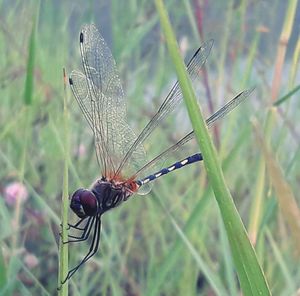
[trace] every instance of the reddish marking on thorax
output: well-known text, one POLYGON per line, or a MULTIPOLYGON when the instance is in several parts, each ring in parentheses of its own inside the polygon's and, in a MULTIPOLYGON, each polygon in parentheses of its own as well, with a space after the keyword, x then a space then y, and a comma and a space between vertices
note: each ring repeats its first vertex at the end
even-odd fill
POLYGON ((137 191, 139 187, 135 180, 135 177, 132 177, 128 179, 124 178, 121 174, 116 174, 112 172, 110 172, 106 175, 106 179, 109 181, 114 183, 115 184, 124 184, 130 191, 135 192, 137 191))
POLYGON ((136 192, 137 191, 139 187, 137 183, 133 180, 129 180, 126 182, 126 186, 133 192, 136 192))

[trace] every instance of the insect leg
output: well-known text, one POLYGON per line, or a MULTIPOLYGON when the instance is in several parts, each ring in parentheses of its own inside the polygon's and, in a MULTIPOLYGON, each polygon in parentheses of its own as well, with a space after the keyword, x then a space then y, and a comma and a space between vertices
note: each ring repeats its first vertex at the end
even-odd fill
POLYGON ((77 223, 73 225, 68 223, 68 225, 71 229, 72 228, 79 230, 84 230, 84 228, 77 227, 86 219, 86 217, 81 219, 77 222, 77 223))
POLYGON ((79 268, 93 256, 94 256, 98 249, 100 240, 101 223, 100 216, 97 216, 96 219, 96 223, 94 231, 93 239, 88 253, 77 266, 70 270, 67 275, 65 279, 61 284, 63 284, 72 277, 79 268), (95 243, 96 241, 96 245, 95 243))
POLYGON ((78 236, 68 235, 69 238, 74 238, 65 242, 63 242, 64 244, 72 242, 78 242, 82 241, 87 240, 89 236, 95 220, 95 217, 90 217, 83 230, 83 232, 81 236, 78 236))

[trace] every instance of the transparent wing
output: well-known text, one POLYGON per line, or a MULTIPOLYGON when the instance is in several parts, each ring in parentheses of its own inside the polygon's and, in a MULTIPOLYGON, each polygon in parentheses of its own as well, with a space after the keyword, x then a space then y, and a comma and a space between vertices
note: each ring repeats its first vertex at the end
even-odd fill
MULTIPOLYGON (((139 135, 133 144, 127 152, 118 169, 117 172, 118 173, 131 162, 131 158, 137 146, 142 144, 152 132, 176 107, 182 100, 183 98, 181 90, 178 81, 177 81, 160 107, 157 112, 145 127, 139 135)), ((213 45, 213 40, 209 40, 200 47, 196 52, 187 65, 187 71, 192 81, 195 81, 196 78, 199 78, 199 73, 209 54, 213 45)))
MULTIPOLYGON (((146 177, 146 172, 158 163, 164 161, 169 157, 175 152, 182 148, 184 145, 195 137, 194 131, 192 131, 185 136, 175 144, 165 150, 156 157, 146 164, 135 173, 135 178, 140 179, 140 177, 146 177)), ((229 113, 249 96, 253 92, 254 88, 244 91, 239 94, 208 118, 206 122, 208 128, 212 127, 218 120, 224 117, 229 113)))
MULTIPOLYGON (((102 168, 104 163, 110 170, 113 166, 104 156, 105 151, 108 151, 109 161, 117 160, 116 155, 121 155, 119 158, 123 156, 121 152, 124 154, 132 144, 135 137, 133 132, 124 120, 116 121, 114 117, 106 117, 107 122, 103 123, 97 122, 98 118, 94 119, 93 114, 94 111, 92 106, 93 102, 97 100, 97 98, 90 99, 94 94, 89 92, 87 77, 82 73, 78 71, 72 71, 69 80, 72 91, 77 102, 88 123, 97 137, 95 143, 98 160, 102 168), (118 143, 114 143, 110 140, 101 143, 99 139, 106 137, 107 131, 111 129, 109 126, 109 122, 114 120, 114 139, 118 139, 118 143)), ((134 153, 133 158, 132 169, 138 169, 140 166, 140 161, 136 161, 143 159, 143 163, 145 163, 145 154, 141 144, 134 153)), ((111 110, 107 112, 108 114, 111 110)))
MULTIPOLYGON (((70 78, 70 84, 75 97, 86 119, 93 130, 95 141, 96 154, 104 176, 111 176, 115 175, 116 169, 120 164, 126 153, 135 141, 136 137, 134 133, 126 122, 126 105, 119 75, 117 71, 115 62, 109 49, 104 40, 95 26, 92 24, 83 26, 80 35, 80 47, 84 72, 72 71, 70 78)), ((139 144, 133 152, 130 166, 128 166, 128 175, 145 163, 146 156, 143 147, 139 144)))
POLYGON ((79 72, 80 71, 73 70, 70 75, 69 79, 69 83, 74 96, 78 104, 88 123, 93 130, 93 122, 91 104, 90 93, 89 93, 87 84, 86 77, 83 73, 79 72))

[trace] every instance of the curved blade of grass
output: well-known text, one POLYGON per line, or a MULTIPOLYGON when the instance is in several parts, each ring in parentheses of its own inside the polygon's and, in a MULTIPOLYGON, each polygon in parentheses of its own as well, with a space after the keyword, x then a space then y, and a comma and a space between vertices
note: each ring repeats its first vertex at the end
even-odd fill
POLYGON ((235 296, 239 295, 238 287, 236 279, 234 266, 233 261, 231 256, 229 243, 226 235, 226 231, 224 225, 221 218, 218 219, 218 220, 220 236, 220 243, 222 247, 221 249, 223 256, 224 259, 225 277, 229 291, 229 295, 231 296, 235 296))
POLYGON ((167 279, 168 274, 173 270, 175 264, 180 256, 183 248, 183 243, 187 246, 191 252, 193 256, 199 257, 197 261, 199 267, 210 284, 214 292, 218 295, 223 295, 226 293, 226 289, 224 287, 214 275, 213 271, 209 269, 208 265, 203 262, 199 255, 195 251, 193 247, 187 238, 195 228, 197 226, 197 222, 199 218, 203 212, 207 207, 209 201, 210 193, 209 195, 209 189, 203 194, 203 198, 199 199, 199 200, 191 214, 188 219, 185 225, 182 229, 178 226, 176 222, 162 203, 160 199, 156 196, 154 192, 155 200, 159 205, 166 212, 169 217, 171 222, 178 233, 180 237, 175 241, 173 245, 169 250, 164 260, 160 263, 159 268, 149 280, 149 284, 145 295, 151 296, 154 295, 158 295, 162 285, 167 279))
MULTIPOLYGON (((149 279, 145 295, 158 295, 162 285, 167 279, 168 274, 172 271, 176 262, 182 251, 183 246, 183 242, 181 238, 178 238, 173 244, 162 261, 159 263, 159 268, 155 268, 155 272, 153 274, 149 279)), ((192 231, 196 226, 198 220, 207 207, 209 200, 209 195, 207 190, 203 195, 203 197, 199 199, 183 228, 183 232, 184 232, 186 236, 189 236, 192 231)))
POLYGON ((230 193, 226 185, 220 164, 217 159, 216 151, 209 136, 205 122, 201 114, 199 107, 183 62, 181 58, 174 34, 166 11, 163 4, 162 0, 156 0, 155 2, 160 18, 161 23, 166 39, 169 52, 174 64, 192 125, 201 151, 203 155, 204 161, 208 176, 215 194, 225 226, 235 265, 241 286, 244 295, 271 295, 262 270, 259 264, 254 250, 248 238, 245 228, 234 204, 230 193))
POLYGON ((295 82, 297 75, 299 67, 300 51, 300 38, 298 38, 298 40, 296 44, 294 52, 292 61, 290 74, 289 77, 289 90, 294 84, 295 86, 295 82))
POLYGON ((286 285, 285 293, 289 295, 293 295, 293 292, 296 291, 296 286, 294 282, 293 281, 293 275, 290 271, 285 260, 281 250, 275 241, 271 232, 267 226, 265 230, 266 236, 270 244, 270 246, 273 252, 277 262, 280 270, 285 279, 286 285))
POLYGON ((294 240, 296 248, 300 255, 300 211, 296 201, 295 197, 291 188, 285 179, 282 170, 279 165, 275 159, 275 156, 271 152, 268 146, 266 141, 264 140, 257 123, 254 122, 255 132, 256 138, 259 143, 259 147, 262 147, 263 154, 265 159, 266 166, 273 186, 275 190, 279 206, 288 225, 290 229, 292 238, 294 240))
POLYGON ((187 247, 195 260, 200 269, 206 277, 211 286, 217 295, 227 295, 225 287, 223 285, 218 278, 204 261, 185 234, 184 232, 175 220, 168 209, 164 206, 160 199, 156 196, 156 201, 157 201, 163 209, 168 216, 175 229, 179 235, 181 239, 187 247))
POLYGON ((285 95, 277 100, 273 103, 274 106, 278 106, 280 105, 285 101, 295 94, 296 92, 300 90, 300 85, 298 85, 285 95))
POLYGON ((26 273, 32 280, 33 281, 35 286, 38 287, 41 291, 41 295, 48 296, 52 295, 45 289, 47 288, 43 286, 43 285, 38 279, 34 273, 20 260, 17 257, 18 262, 22 267, 22 268, 26 273))

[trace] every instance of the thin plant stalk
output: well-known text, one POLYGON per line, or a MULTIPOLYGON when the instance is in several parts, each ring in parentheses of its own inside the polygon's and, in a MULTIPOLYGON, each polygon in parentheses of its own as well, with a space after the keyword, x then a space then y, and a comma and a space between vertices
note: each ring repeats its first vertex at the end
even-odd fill
POLYGON ((68 156, 69 148, 69 137, 68 120, 69 116, 67 106, 66 83, 66 74, 64 68, 63 72, 64 78, 64 130, 65 139, 64 144, 64 158, 63 181, 62 204, 61 219, 62 223, 61 224, 61 237, 59 249, 59 274, 58 279, 59 295, 64 296, 68 295, 68 283, 61 285, 67 275, 68 271, 68 244, 61 243, 68 240, 68 211, 69 207, 68 186, 68 164, 69 154, 68 156))
POLYGON ((291 89, 295 83, 297 73, 299 69, 300 63, 299 64, 300 56, 300 38, 298 38, 295 49, 292 62, 292 66, 289 78, 289 89, 291 89))

